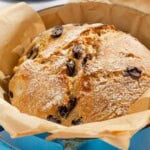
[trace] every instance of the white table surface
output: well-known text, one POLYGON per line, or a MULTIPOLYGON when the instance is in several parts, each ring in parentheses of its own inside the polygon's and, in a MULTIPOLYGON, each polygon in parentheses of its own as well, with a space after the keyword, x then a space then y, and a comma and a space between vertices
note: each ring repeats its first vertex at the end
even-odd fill
MULTIPOLYGON (((68 0, 32 0, 34 1, 30 0, 24 0, 25 3, 26 2, 31 5, 31 8, 32 6, 35 10, 39 10, 53 6, 62 4, 67 3, 68 0)), ((24 2, 19 0, 0 0, 0 9, 10 5, 13 4, 20 2, 24 2)))

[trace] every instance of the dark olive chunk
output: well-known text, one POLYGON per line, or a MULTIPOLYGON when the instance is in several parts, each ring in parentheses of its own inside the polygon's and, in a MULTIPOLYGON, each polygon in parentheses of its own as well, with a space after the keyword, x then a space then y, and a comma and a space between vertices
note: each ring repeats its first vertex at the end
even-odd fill
POLYGON ((75 97, 71 97, 69 101, 69 102, 68 106, 60 106, 58 107, 58 111, 61 117, 66 118, 68 117, 69 113, 73 110, 77 103, 77 99, 75 97))
POLYGON ((77 103, 77 99, 75 97, 71 97, 69 101, 69 108, 68 106, 69 111, 73 110, 77 103))
POLYGON ((80 117, 80 118, 72 120, 72 125, 79 125, 81 123, 82 119, 82 117, 80 117))
POLYGON ((61 117, 66 118, 67 117, 69 112, 67 107, 65 106, 59 106, 58 109, 58 111, 61 117))
POLYGON ((91 54, 87 54, 83 59, 82 63, 82 67, 85 67, 88 60, 92 60, 92 55, 91 54))
POLYGON ((56 26, 56 28, 55 26, 51 32, 51 37, 53 38, 57 38, 61 36, 63 32, 63 27, 61 26, 56 26))
POLYGON ((51 115, 48 115, 47 118, 48 121, 53 121, 51 122, 59 123, 60 125, 61 122, 62 121, 57 118, 51 115))
POLYGON ((66 66, 67 64, 67 73, 69 76, 73 76, 75 73, 75 66, 76 66, 74 61, 72 60, 68 60, 66 66))
POLYGON ((74 58, 79 59, 81 57, 83 49, 81 45, 77 45, 73 46, 73 50, 72 48, 74 58))
POLYGON ((9 97, 12 98, 13 98, 13 92, 11 91, 9 91, 9 97))
POLYGON ((30 59, 35 59, 37 57, 39 49, 37 46, 33 47, 27 54, 27 58, 30 59))
POLYGON ((141 77, 141 74, 142 72, 139 68, 135 67, 127 67, 126 71, 125 69, 125 74, 123 75, 128 76, 130 76, 132 78, 137 79, 141 77))

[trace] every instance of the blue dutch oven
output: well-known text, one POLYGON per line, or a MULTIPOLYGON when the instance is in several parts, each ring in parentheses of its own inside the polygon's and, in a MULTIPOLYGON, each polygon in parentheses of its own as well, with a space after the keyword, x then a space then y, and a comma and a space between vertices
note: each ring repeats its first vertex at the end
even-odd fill
MULTIPOLYGON (((0 131, 0 150, 46 150, 64 150, 62 149, 71 150, 114 150, 118 150, 117 148, 99 139, 77 139, 61 140, 59 139, 51 141, 46 141, 45 138, 48 134, 49 133, 45 133, 32 136, 28 136, 14 139, 10 138, 9 134, 1 128, 0 131)), ((150 127, 148 127, 143 129, 137 133, 132 137, 130 145, 129 150, 150 150, 150 127)), ((58 6, 50 8, 40 11, 39 12, 47 28, 51 27, 53 25, 49 25, 47 20, 49 19, 49 12, 57 7, 63 7, 62 6, 58 6)), ((69 23, 73 23, 71 22, 66 22, 69 23)), ((101 22, 101 20, 98 21, 101 22)), ((112 23, 110 22, 109 22, 110 24, 112 23)), ((52 24, 55 25, 55 24, 56 23, 52 24)))
MULTIPOLYGON (((84 139, 79 139, 61 140, 57 139, 57 140, 50 141, 46 141, 45 138, 48 134, 49 133, 45 133, 32 136, 28 136, 20 138, 12 139, 6 131, 4 131, 1 127, 0 136, 0 150, 44 150, 65 150, 63 149, 70 150, 113 150, 117 150, 119 149, 99 139, 92 139, 88 140, 84 139)), ((129 150, 149 150, 150 148, 150 127, 147 127, 137 133, 132 137, 129 150)))

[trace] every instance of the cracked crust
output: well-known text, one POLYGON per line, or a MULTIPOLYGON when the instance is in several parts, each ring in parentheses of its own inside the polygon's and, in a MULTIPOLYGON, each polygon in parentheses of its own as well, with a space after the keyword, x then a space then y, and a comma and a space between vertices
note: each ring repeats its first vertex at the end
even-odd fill
POLYGON ((15 67, 15 73, 9 84, 9 89, 13 94, 13 98, 11 98, 11 103, 18 108, 22 112, 44 118, 56 118, 55 120, 65 125, 72 125, 76 120, 81 123, 100 121, 124 115, 127 113, 128 109, 150 86, 150 53, 147 48, 142 45, 141 43, 131 36, 120 31, 115 30, 114 26, 98 24, 77 26, 69 24, 63 26, 63 32, 61 36, 57 38, 52 38, 50 35, 53 29, 44 32, 34 39, 30 47, 19 60, 19 65, 15 67), (66 62, 69 60, 73 60, 75 64, 75 73, 70 77, 67 73, 67 69, 66 62), (137 79, 133 78, 137 70, 134 70, 130 75, 125 75, 125 70, 131 66, 140 69, 137 79), (79 45, 82 47, 81 51, 80 58, 74 58, 72 50, 75 45, 79 45), (77 100, 76 105, 71 109, 69 109, 70 105, 70 97, 75 97, 77 100), (64 106, 61 113, 70 112, 66 117, 62 117, 58 109, 59 106, 64 106), (36 46, 38 47, 38 51, 36 51, 36 55, 31 53, 31 49, 36 46), (31 59, 27 58, 30 51, 31 59), (88 53, 90 57, 86 58, 88 53))

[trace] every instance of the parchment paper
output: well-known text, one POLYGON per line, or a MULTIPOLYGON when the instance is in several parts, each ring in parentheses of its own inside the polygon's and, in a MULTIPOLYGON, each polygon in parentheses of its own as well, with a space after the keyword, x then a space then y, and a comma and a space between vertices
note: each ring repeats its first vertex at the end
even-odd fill
POLYGON ((122 5, 124 6, 133 8, 143 12, 148 13, 150 14, 150 0, 69 0, 69 2, 99 2, 111 4, 117 4, 122 5))
POLYGON ((1 65, 0 66, 0 70, 4 72, 6 74, 10 74, 12 71, 12 69, 16 64, 19 57, 18 54, 15 53, 15 51, 20 51, 20 55, 26 47, 31 41, 32 38, 40 32, 44 30, 45 28, 44 24, 43 24, 41 19, 37 13, 33 10, 27 4, 23 3, 19 3, 19 4, 8 7, 0 10, 0 33, 1 37, 0 44, 0 61, 1 65))
MULTIPOLYGON (((3 30, 4 31, 0 32, 1 38, 4 34, 5 41, 0 43, 0 60, 2 63, 0 63, 0 68, 3 73, 1 79, 3 82, 4 75, 11 74, 12 68, 16 64, 19 52, 27 47, 33 37, 40 32, 44 30, 44 23, 47 29, 48 28, 58 24, 75 23, 94 23, 99 22, 113 24, 119 29, 130 33, 138 38, 143 43, 150 48, 150 32, 149 28, 150 24, 150 16, 131 9, 122 7, 117 5, 104 4, 100 3, 96 3, 88 2, 90 3, 75 4, 71 4, 67 5, 44 10, 45 11, 40 12, 40 15, 43 20, 43 23, 37 13, 35 12, 29 7, 24 3, 19 4, 6 9, 1 13, 0 11, 0 21, 7 25, 13 24, 12 31, 9 29, 3 26, 3 30), (21 16, 21 22, 19 18, 18 15, 21 16), (7 66, 7 68, 4 67, 4 63, 7 66), (3 58, 1 54, 5 54, 3 58), (17 57, 13 55, 17 53, 17 57), (9 15, 8 19, 5 18, 9 15), (18 47, 22 47, 19 50, 18 47)), ((16 137, 35 134, 36 133, 49 132, 53 134, 46 139, 63 138, 100 138, 122 149, 128 149, 130 139, 133 135, 135 133, 146 126, 150 123, 150 89, 144 93, 135 104, 132 105, 129 111, 130 115, 128 115, 114 119, 109 120, 95 123, 90 123, 71 127, 67 127, 50 122, 43 119, 25 114, 22 113, 3 99, 0 99, 0 124, 10 133, 11 137, 16 137)))
POLYGON ((143 12, 148 13, 150 14, 150 1, 148 0, 111 0, 111 2, 115 4, 119 4, 125 6, 133 8, 143 12))

